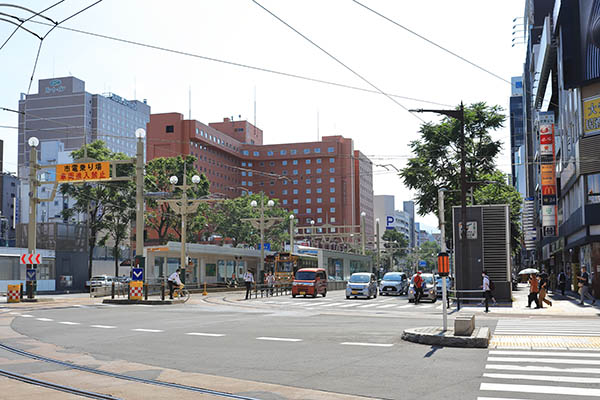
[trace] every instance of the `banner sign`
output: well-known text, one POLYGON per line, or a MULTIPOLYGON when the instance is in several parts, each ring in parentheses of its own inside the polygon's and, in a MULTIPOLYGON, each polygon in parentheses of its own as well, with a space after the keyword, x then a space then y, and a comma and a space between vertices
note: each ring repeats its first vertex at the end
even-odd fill
POLYGON ((67 182, 83 182, 109 180, 110 178, 110 162, 92 162, 88 163, 82 163, 60 164, 56 166, 56 177, 57 181, 62 183, 67 182))
POLYGON ((541 192, 542 202, 542 233, 543 237, 556 236, 557 216, 557 208, 555 160, 554 121, 554 115, 550 112, 539 113, 539 152, 541 164, 540 169, 541 192))

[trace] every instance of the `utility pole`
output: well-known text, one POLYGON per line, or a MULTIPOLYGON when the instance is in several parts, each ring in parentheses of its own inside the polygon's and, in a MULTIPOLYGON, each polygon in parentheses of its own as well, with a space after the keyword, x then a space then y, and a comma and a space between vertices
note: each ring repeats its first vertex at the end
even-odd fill
MULTIPOLYGON (((438 261, 440 256, 444 256, 447 257, 447 251, 445 237, 445 226, 444 203, 444 193, 445 189, 438 189, 438 207, 439 223, 441 243, 441 251, 439 256, 438 254, 438 261)), ((447 331, 447 278, 440 273, 442 281, 442 295, 443 327, 443 331, 447 331)), ((439 261, 438 264, 438 274, 439 272, 439 261)))
MULTIPOLYGON (((30 137, 28 143, 30 147, 29 172, 29 210, 28 233, 28 254, 34 254, 36 250, 36 239, 37 237, 36 226, 38 195, 37 191, 39 183, 37 175, 39 167, 37 161, 37 147, 39 144, 39 140, 35 137, 30 137)), ((34 298, 33 281, 26 279, 28 298, 32 299, 34 298)), ((30 269, 34 266, 27 264, 26 269, 30 269)))
MULTIPOLYGON (((467 254, 468 244, 466 232, 467 232, 467 219, 466 215, 467 211, 467 193, 466 164, 465 131, 464 104, 463 106, 462 100, 458 110, 444 110, 424 109, 408 110, 417 113, 430 112, 445 115, 454 118, 460 122, 460 128, 461 130, 458 144, 460 151, 460 181, 461 203, 461 223, 460 232, 461 254, 461 261, 463 265, 462 271, 467 271, 464 267, 467 263, 467 254)), ((457 274, 457 283, 460 276, 460 285, 462 288, 463 278, 462 274, 457 274)))
MULTIPOLYGON (((376 238, 377 258, 376 256, 377 264, 377 276, 380 277, 380 270, 381 266, 380 261, 380 239, 379 230, 380 226, 379 225, 380 221, 378 217, 376 220, 376 229, 375 236, 376 234, 376 238)), ((391 269, 391 263, 390 265, 390 271, 391 269)))
POLYGON ((365 218, 366 214, 363 210, 360 215, 361 215, 361 247, 362 255, 365 255, 366 251, 365 246, 366 239, 365 224, 365 218))
POLYGON ((293 233, 294 219, 295 219, 293 214, 292 213, 289 217, 290 227, 289 225, 290 239, 290 255, 293 253, 294 249, 294 231, 293 233))
POLYGON ((144 240, 144 187, 144 140, 146 133, 142 127, 134 131, 137 138, 136 159, 136 240, 136 264, 143 267, 144 271, 144 280, 147 281, 148 277, 145 271, 145 262, 143 254, 144 240))

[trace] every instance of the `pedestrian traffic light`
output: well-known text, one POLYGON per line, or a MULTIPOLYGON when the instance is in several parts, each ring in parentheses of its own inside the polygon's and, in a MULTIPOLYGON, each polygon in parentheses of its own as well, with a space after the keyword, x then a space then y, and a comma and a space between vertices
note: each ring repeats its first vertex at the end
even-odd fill
POLYGON ((448 254, 444 252, 440 252, 438 255, 438 274, 441 276, 448 276, 449 274, 449 256, 448 254))

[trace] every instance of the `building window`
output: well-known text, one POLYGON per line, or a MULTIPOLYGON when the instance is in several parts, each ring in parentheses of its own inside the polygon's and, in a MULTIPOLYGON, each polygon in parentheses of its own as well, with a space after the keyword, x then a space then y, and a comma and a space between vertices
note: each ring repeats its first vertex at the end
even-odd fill
POLYGON ((272 196, 275 194, 274 191, 270 191, 269 195, 270 194, 272 196))
POLYGON ((335 217, 331 217, 330 220, 331 223, 335 223, 336 222, 336 218, 335 217))
POLYGON ((282 165, 285 166, 287 166, 288 162, 289 161, 285 160, 283 162, 282 160, 282 165))
POLYGON ((318 197, 316 200, 317 203, 322 203, 322 198, 318 197))
POLYGON ((172 125, 167 125, 165 129, 165 132, 168 133, 173 133, 174 131, 174 126, 172 125))
POLYGON ((288 180, 286 179, 287 180, 283 180, 282 184, 283 182, 283 185, 287 185, 288 184, 288 180))
POLYGON ((282 173, 282 175, 287 175, 287 170, 283 170, 282 173))
POLYGON ((242 171, 241 174, 241 176, 246 176, 246 171, 242 171))
POLYGON ((318 188, 315 190, 317 191, 315 192, 319 194, 322 193, 322 188, 318 188))
POLYGON ((246 165, 246 162, 242 162, 241 165, 243 167, 247 166, 246 165))
POLYGON ((259 152, 258 151, 254 151, 253 154, 253 156, 258 157, 259 156, 259 152))
POLYGON ((316 171, 317 175, 318 174, 322 173, 322 169, 321 168, 317 168, 316 171))
POLYGON ((335 182, 335 178, 333 177, 330 178, 330 183, 334 183, 335 182))
POLYGON ((317 208, 317 213, 322 213, 322 208, 317 208))
POLYGON ((270 185, 273 186, 275 185, 275 181, 270 181, 270 185))
POLYGON ((275 165, 273 161, 270 161, 269 164, 270 166, 274 166, 275 165))
POLYGON ((248 167, 252 167, 253 166, 252 162, 248 162, 248 167))
POLYGON ((260 166, 264 166, 264 162, 260 162, 259 165, 260 166))
POLYGON ((332 163, 334 163, 335 162, 335 158, 329 158, 329 162, 332 163))
POLYGON ((312 209, 310 208, 306 208, 306 213, 308 214, 312 213, 312 209))
POLYGON ((295 179, 291 182, 295 185, 299 184, 298 183, 298 180, 296 179, 295 179))
POLYGON ((299 210, 297 209, 293 209, 292 212, 293 214, 297 215, 299 212, 299 210))
POLYGON ((295 205, 299 203, 298 199, 293 199, 293 204, 295 204, 295 205))
POLYGON ((330 193, 335 193, 335 187, 330 187, 330 193))
POLYGON ((336 201, 335 197, 330 197, 330 203, 335 203, 335 199, 336 201))
POLYGON ((299 194, 298 193, 298 189, 293 189, 292 193, 295 195, 299 194))
POLYGON ((282 202, 283 205, 287 205, 288 204, 288 200, 287 199, 283 199, 282 202))
POLYGON ((329 152, 327 153, 333 153, 334 151, 334 147, 328 147, 327 151, 329 152))
POLYGON ((306 159, 305 162, 307 165, 310 164, 311 164, 311 159, 306 159))
POLYGON ((311 204, 311 198, 306 198, 305 202, 307 203, 305 204, 311 204))
POLYGON ((248 150, 244 150, 243 149, 242 154, 248 156, 249 155, 249 151, 248 150))
POLYGON ((306 189, 306 194, 311 194, 311 189, 309 188, 306 189))
POLYGON ((311 169, 306 169, 306 174, 309 175, 311 174, 311 169))
POLYGON ((248 172, 248 176, 253 176, 253 172, 249 171, 248 172))
POLYGON ((196 127, 195 129, 195 133, 198 134, 199 134, 199 130, 200 132, 199 128, 196 127))
POLYGON ((330 212, 335 213, 336 212, 336 208, 335 207, 331 207, 330 210, 330 212))
POLYGON ((322 178, 316 178, 316 183, 318 184, 322 183, 322 178))
POLYGON ((293 165, 298 165, 298 160, 294 160, 292 161, 293 165))
POLYGON ((249 181, 248 184, 248 186, 253 186, 253 182, 251 181, 249 181))
POLYGON ((305 184, 311 184, 311 179, 306 179, 305 182, 305 184))
POLYGON ((303 151, 304 154, 308 154, 310 153, 310 149, 309 148, 305 148, 303 151))
POLYGON ((320 153, 321 151, 321 149, 319 148, 315 148, 314 151, 314 153, 320 153))
POLYGON ((288 190, 287 189, 283 189, 285 190, 282 190, 282 195, 287 195, 288 194, 288 190))
POLYGON ((296 155, 296 151, 297 150, 294 149, 290 150, 290 155, 296 155))
POLYGON ((267 156, 273 156, 274 152, 273 154, 273 151, 268 151, 267 154, 267 156))
POLYGON ((286 155, 287 153, 287 151, 285 150, 280 150, 280 155, 286 155))
POLYGON ((246 186, 246 181, 241 181, 241 185, 244 186, 246 186))
POLYGON ((596 203, 600 203, 600 174, 590 174, 592 175, 587 175, 586 179, 587 183, 587 204, 596 203))
POLYGON ((317 223, 322 223, 322 218, 320 217, 317 218, 317 223))
POLYGON ((298 175, 298 170, 296 169, 295 168, 292 172, 293 175, 298 175))
POLYGON ((317 158, 316 161, 317 164, 321 164, 322 163, 322 159, 321 158, 317 158))

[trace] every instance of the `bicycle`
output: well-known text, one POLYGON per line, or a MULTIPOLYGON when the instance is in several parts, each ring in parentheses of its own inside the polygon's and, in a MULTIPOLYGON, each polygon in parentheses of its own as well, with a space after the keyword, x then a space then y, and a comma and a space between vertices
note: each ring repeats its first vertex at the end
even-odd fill
POLYGON ((190 299, 191 295, 191 292, 190 294, 189 290, 184 288, 185 284, 184 286, 183 284, 178 287, 175 288, 173 292, 173 299, 179 299, 184 301, 182 302, 186 302, 190 299))

